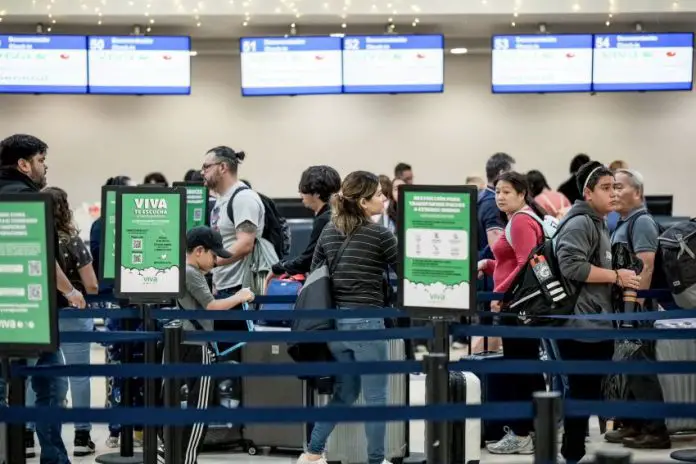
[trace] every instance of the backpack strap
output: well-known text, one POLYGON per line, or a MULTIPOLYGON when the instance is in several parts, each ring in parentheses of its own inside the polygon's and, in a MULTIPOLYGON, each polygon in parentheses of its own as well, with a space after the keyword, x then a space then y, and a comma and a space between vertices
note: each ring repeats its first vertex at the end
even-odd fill
POLYGON ((635 255, 633 243, 633 233, 635 225, 638 219, 642 216, 647 215, 647 211, 640 211, 629 218, 627 222, 627 242, 626 242, 631 253, 635 255))
POLYGON ((241 187, 234 191, 230 199, 227 204, 227 214, 234 227, 235 225, 233 203, 236 196, 241 192, 245 190, 249 190, 251 189, 247 186, 245 185, 241 187))
POLYGON ((505 230, 505 238, 512 247, 511 234, 511 228, 512 222, 517 214, 525 214, 531 217, 540 225, 543 237, 545 237, 545 232, 544 225, 543 221, 539 218, 537 214, 530 210, 523 209, 513 214, 513 215, 510 219, 506 225, 505 230))

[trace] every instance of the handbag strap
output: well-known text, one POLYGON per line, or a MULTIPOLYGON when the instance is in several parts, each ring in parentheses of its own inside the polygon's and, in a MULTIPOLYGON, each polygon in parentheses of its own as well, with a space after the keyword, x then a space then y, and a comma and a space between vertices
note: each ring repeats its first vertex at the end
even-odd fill
POLYGON ((341 246, 338 250, 334 258, 333 262, 329 264, 329 275, 332 276, 336 269, 341 257, 349 244, 352 238, 353 234, 346 237, 341 246))

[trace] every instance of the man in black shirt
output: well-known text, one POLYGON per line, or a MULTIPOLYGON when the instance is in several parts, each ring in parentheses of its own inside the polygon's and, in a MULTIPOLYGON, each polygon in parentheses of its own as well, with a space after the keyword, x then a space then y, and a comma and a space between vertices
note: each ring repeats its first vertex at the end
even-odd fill
MULTIPOLYGON (((45 162, 48 145, 32 135, 12 135, 0 142, 0 194, 10 194, 39 192, 46 184, 47 167, 45 162)), ((41 464, 64 464, 70 462, 61 436, 61 424, 53 424, 40 421, 35 425, 41 448, 41 464)), ((31 384, 36 396, 36 407, 50 407, 61 406, 65 404, 68 385, 67 378, 38 377, 31 379, 31 384)), ((56 268, 57 287, 59 291, 57 302, 60 307, 71 306, 83 309, 86 305, 83 295, 74 288, 57 261, 56 268)), ((60 351, 55 353, 42 353, 38 358, 26 360, 29 365, 63 365, 63 357, 60 351)), ((0 396, 4 403, 5 381, 0 380, 0 396)), ((55 242, 55 249, 58 250, 58 238, 57 233, 53 238, 55 242)))
POLYGON ((578 154, 572 159, 570 166, 570 178, 563 183, 558 189, 559 192, 566 196, 572 205, 579 200, 584 200, 582 193, 579 190, 577 184, 577 173, 582 166, 590 162, 590 158, 585 154, 578 154))

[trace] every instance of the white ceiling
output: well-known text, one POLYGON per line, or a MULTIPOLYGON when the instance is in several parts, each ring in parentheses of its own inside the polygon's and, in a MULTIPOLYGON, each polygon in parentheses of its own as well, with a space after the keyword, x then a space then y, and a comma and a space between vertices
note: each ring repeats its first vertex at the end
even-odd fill
POLYGON ((382 33, 390 20, 396 25, 396 32, 440 32, 446 34, 449 46, 458 46, 462 40, 484 44, 492 33, 536 32, 540 23, 547 23, 549 32, 566 32, 631 31, 639 21, 646 31, 692 30, 696 17, 696 0, 0 0, 0 33, 35 32, 37 23, 43 23, 45 32, 60 33, 68 32, 122 34, 130 33, 135 25, 140 25, 142 33, 163 34, 188 34, 196 38, 234 38, 247 35, 286 34, 294 23, 299 34, 351 33, 355 32, 382 33))

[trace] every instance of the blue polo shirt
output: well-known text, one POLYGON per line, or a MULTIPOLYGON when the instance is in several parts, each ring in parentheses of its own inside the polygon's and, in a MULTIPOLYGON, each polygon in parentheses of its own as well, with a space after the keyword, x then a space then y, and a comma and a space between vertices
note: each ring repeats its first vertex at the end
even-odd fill
POLYGON ((479 193, 477 204, 478 234, 478 259, 492 259, 493 256, 488 243, 487 232, 494 229, 504 230, 504 225, 501 220, 500 213, 495 201, 495 190, 489 186, 479 193))

